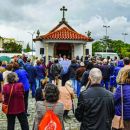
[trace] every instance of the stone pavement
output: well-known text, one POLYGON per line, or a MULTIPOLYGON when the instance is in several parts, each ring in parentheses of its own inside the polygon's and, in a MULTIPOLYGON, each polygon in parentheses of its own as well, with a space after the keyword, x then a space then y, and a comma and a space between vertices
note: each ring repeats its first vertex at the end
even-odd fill
MULTIPOLYGON (((79 130, 80 124, 74 117, 73 113, 72 112, 71 110, 69 114, 69 115, 71 118, 72 119, 68 119, 64 122, 65 126, 65 130, 79 130)), ((35 116, 35 99, 32 99, 30 96, 29 101, 29 109, 28 109, 30 116, 28 118, 30 129, 31 130, 32 130, 33 121, 35 116)), ((0 130, 7 130, 7 123, 5 114, 2 113, 1 108, 1 103, 0 105, 0 130)), ((18 120, 16 120, 15 129, 16 130, 21 130, 18 120)), ((77 100, 74 100, 74 101, 76 105, 77 100)))

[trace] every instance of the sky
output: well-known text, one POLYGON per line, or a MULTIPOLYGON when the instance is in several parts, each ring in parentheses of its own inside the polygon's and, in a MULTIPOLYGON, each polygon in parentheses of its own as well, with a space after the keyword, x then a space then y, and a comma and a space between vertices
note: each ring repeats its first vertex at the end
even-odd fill
POLYGON ((126 37, 126 42, 130 44, 130 0, 0 0, 0 36, 5 37, 10 37, 14 38, 19 41, 23 41, 26 43, 30 42, 31 45, 31 34, 27 32, 29 32, 33 33, 34 31, 36 32, 39 28, 41 35, 48 33, 52 28, 53 28, 61 21, 62 17, 62 13, 59 9, 64 5, 68 10, 65 14, 66 21, 67 21, 70 26, 71 26, 77 31, 82 34, 85 34, 89 29, 92 33, 92 38, 96 40, 98 40, 102 38, 106 33, 105 32, 105 28, 103 28, 103 25, 111 26, 108 29, 108 34, 110 38, 117 40, 117 39, 122 40, 124 40, 122 33, 129 33, 126 37))

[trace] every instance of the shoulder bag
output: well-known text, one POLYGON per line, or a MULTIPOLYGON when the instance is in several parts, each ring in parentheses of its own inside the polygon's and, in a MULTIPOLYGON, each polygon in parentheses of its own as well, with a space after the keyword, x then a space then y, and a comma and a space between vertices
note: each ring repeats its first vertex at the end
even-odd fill
POLYGON ((12 85, 9 97, 8 104, 2 103, 2 109, 3 113, 8 114, 8 109, 10 101, 12 94, 14 86, 15 85, 12 85))
POLYGON ((112 128, 119 129, 125 128, 124 127, 123 114, 123 88, 121 84, 121 116, 115 115, 112 121, 112 128))

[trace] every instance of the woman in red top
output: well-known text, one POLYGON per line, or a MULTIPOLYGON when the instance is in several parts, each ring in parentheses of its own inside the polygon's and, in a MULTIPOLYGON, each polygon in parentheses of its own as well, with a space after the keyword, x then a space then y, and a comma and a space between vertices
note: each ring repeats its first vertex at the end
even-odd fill
POLYGON ((29 130, 28 122, 27 117, 25 113, 24 96, 24 88, 22 83, 17 83, 18 79, 17 75, 15 75, 17 74, 12 72, 7 75, 7 78, 8 84, 4 85, 3 87, 4 103, 4 104, 8 104, 8 108, 7 121, 8 125, 7 126, 7 130, 14 130, 15 124, 15 118, 17 117, 20 123, 21 127, 22 130, 29 130), (10 96, 11 89, 12 87, 12 91, 11 98, 10 96), (9 100, 9 96, 10 97, 10 103, 9 100))

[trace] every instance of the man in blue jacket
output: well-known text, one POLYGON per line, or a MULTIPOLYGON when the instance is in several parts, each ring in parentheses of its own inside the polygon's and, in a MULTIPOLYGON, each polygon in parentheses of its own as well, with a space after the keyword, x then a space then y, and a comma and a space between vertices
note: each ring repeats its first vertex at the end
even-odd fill
POLYGON ((32 98, 36 97, 35 96, 36 86, 36 80, 35 82, 36 76, 36 70, 34 66, 32 65, 30 57, 29 59, 28 57, 27 62, 24 66, 24 69, 27 71, 29 78, 30 87, 32 91, 32 98))

